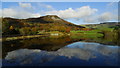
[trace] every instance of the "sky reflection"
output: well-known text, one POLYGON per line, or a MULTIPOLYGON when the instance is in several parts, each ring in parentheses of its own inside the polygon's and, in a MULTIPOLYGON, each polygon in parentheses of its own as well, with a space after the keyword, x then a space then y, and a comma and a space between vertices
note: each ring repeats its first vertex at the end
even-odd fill
MULTIPOLYGON (((19 63, 21 65, 30 64, 34 64, 34 63, 39 65, 42 64, 48 63, 56 60, 59 60, 55 58, 61 57, 66 57, 66 59, 70 59, 68 61, 74 58, 80 59, 78 60, 80 61, 91 62, 91 59, 99 62, 100 61, 105 59, 107 61, 103 61, 103 63, 106 62, 108 62, 114 65, 113 63, 117 63, 118 57, 118 48, 120 47, 116 46, 112 47, 112 46, 103 45, 98 43, 91 43, 81 42, 78 42, 71 44, 60 49, 56 51, 45 51, 37 49, 21 49, 9 52, 8 53, 6 57, 5 56, 5 60, 10 61, 15 61, 12 63, 19 63)), ((63 58, 59 58, 61 59, 63 58)))

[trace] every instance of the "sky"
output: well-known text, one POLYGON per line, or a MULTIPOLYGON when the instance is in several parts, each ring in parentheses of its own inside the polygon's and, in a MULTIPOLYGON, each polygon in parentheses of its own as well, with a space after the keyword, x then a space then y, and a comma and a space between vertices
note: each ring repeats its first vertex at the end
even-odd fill
POLYGON ((118 3, 116 2, 3 2, 2 5, 2 10, 1 8, 0 12, 3 12, 0 15, 0 16, 7 17, 17 18, 21 19, 37 17, 48 15, 56 15, 68 21, 78 25, 83 24, 95 24, 103 22, 119 21, 118 20, 118 3))

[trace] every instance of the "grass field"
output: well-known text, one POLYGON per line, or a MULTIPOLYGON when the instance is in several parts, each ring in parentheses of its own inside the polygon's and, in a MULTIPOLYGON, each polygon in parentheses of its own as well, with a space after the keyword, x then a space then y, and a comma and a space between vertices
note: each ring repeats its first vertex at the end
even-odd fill
POLYGON ((100 37, 104 35, 98 32, 101 32, 98 30, 84 31, 79 31, 81 30, 77 31, 71 31, 71 33, 72 35, 77 34, 81 34, 79 35, 86 38, 87 37, 91 38, 89 37, 100 37))

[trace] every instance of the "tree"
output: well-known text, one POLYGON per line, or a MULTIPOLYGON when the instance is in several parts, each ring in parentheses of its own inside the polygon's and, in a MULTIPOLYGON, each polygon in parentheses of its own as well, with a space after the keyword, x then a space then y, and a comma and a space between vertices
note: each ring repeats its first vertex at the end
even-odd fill
POLYGON ((19 30, 20 34, 23 35, 30 35, 31 28, 29 27, 24 27, 20 29, 19 30))
POLYGON ((35 27, 31 28, 31 34, 33 34, 33 35, 38 33, 39 29, 39 27, 35 27))
POLYGON ((9 34, 9 29, 10 25, 7 20, 3 20, 2 25, 2 33, 5 34, 9 34))
POLYGON ((15 28, 12 26, 11 25, 9 29, 12 30, 15 28))
POLYGON ((69 33, 71 29, 69 28, 67 28, 66 31, 66 33, 69 33))

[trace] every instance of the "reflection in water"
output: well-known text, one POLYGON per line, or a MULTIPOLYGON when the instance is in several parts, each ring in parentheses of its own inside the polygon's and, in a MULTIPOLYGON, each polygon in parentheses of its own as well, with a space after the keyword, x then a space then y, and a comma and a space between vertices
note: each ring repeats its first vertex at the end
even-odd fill
POLYGON ((78 43, 74 43, 67 46, 67 47, 74 48, 82 48, 86 50, 97 52, 101 53, 102 54, 107 56, 108 54, 117 53, 119 48, 119 46, 114 46, 104 45, 97 43, 92 43, 84 42, 80 43, 82 42, 76 42, 78 43))
MULTIPOLYGON (((21 49, 12 51, 7 53, 6 58, 5 56, 5 60, 10 61, 14 62, 13 63, 14 64, 15 63, 19 63, 16 65, 22 65, 20 64, 25 65, 25 64, 28 65, 33 65, 31 64, 38 65, 50 65, 48 64, 55 65, 53 64, 57 65, 61 65, 64 61, 64 66, 65 64, 76 65, 84 65, 82 64, 90 65, 88 64, 95 65, 118 65, 118 48, 120 47, 116 46, 106 46, 98 43, 94 43, 80 42, 75 42, 77 43, 70 44, 57 50, 58 51, 46 51, 38 49, 21 49), (73 63, 72 62, 73 60, 77 60, 73 63)), ((5 63, 8 64, 13 64, 8 62, 7 62, 5 63)))
POLYGON ((97 43, 90 43, 91 41, 93 42, 97 41, 96 42, 104 43, 105 40, 104 40, 100 38, 91 39, 87 38, 86 39, 78 38, 82 36, 78 36, 74 37, 72 36, 70 37, 65 37, 55 38, 43 37, 31 39, 17 40, 12 41, 2 42, 2 54, 3 66, 9 66, 13 65, 14 66, 18 65, 27 66, 31 65, 36 66, 42 66, 59 65, 63 66, 61 65, 74 66, 72 65, 78 66, 78 65, 82 66, 86 66, 103 65, 109 65, 113 66, 118 65, 118 54, 119 52, 118 52, 119 46, 115 46, 114 41, 113 42, 111 46, 108 42, 109 45, 105 45, 97 43), (77 42, 80 41, 82 42, 77 42), (86 41, 88 42, 85 42, 86 41))
POLYGON ((7 52, 8 52, 19 49, 37 49, 49 51, 55 51, 67 45, 76 41, 79 41, 81 39, 72 39, 68 37, 55 38, 51 38, 41 37, 42 38, 38 38, 23 40, 18 40, 3 42, 2 44, 4 45, 2 46, 3 52, 2 50, 3 54, 2 53, 3 58, 6 56, 7 52))
MULTIPOLYGON (((4 58, 7 54, 7 52, 13 51, 19 49, 37 49, 49 51, 56 51, 61 48, 71 43, 79 41, 85 41, 89 42, 87 41, 92 42, 98 42, 103 43, 103 40, 105 42, 105 40, 104 40, 100 38, 93 38, 95 39, 91 38, 93 39, 89 38, 81 38, 81 36, 79 36, 75 35, 75 37, 73 36, 69 37, 69 36, 64 37, 56 38, 43 37, 30 39, 18 40, 10 41, 2 42, 2 57, 4 58)), ((105 43, 107 44, 109 43, 107 42, 105 43)), ((113 42, 112 45, 114 42, 113 40, 113 42)), ((111 45, 110 43, 109 45, 111 45)), ((116 45, 115 43, 114 45, 116 45)))

